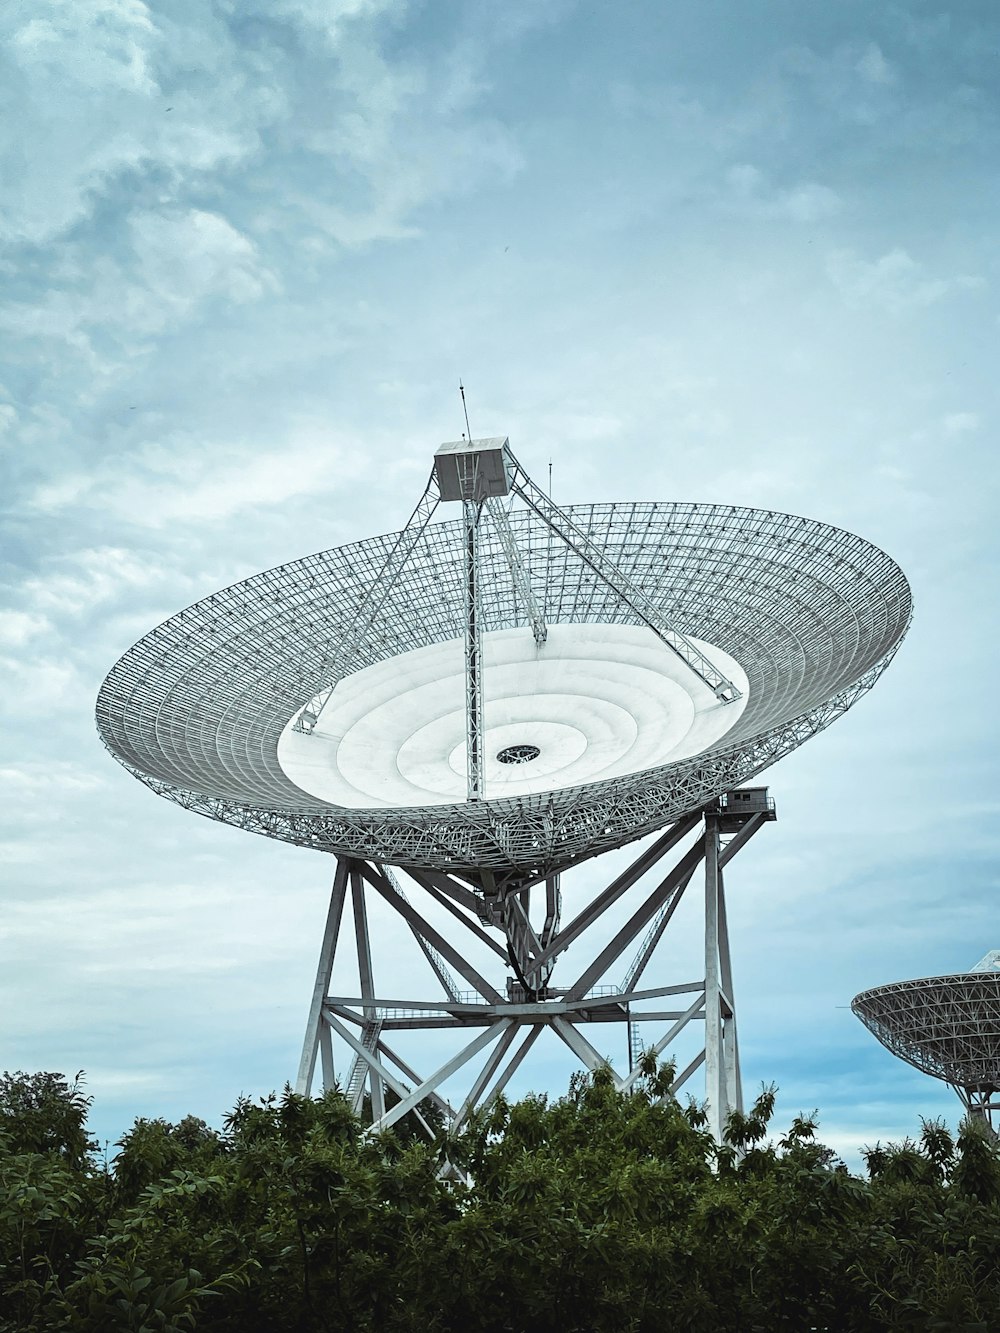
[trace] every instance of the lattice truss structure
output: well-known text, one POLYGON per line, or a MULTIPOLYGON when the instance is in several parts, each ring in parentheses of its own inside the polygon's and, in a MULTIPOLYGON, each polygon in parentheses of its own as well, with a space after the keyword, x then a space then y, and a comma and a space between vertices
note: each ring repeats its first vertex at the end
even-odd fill
POLYGON ((864 991, 852 1001, 853 1012, 887 1049, 916 1068, 950 1084, 970 1114, 983 1118, 992 1126, 1000 1105, 996 1095, 1000 1092, 1000 971, 992 969, 892 983, 864 991))
POLYGON ((449 936, 416 907, 391 869, 359 858, 339 858, 296 1088, 305 1096, 312 1090, 318 1062, 324 1088, 341 1085, 359 1113, 367 1095, 374 1128, 386 1128, 412 1110, 423 1120, 429 1103, 454 1130, 500 1094, 543 1032, 559 1038, 586 1068, 608 1067, 616 1086, 627 1091, 641 1075, 640 1053, 671 1054, 689 1026, 701 1030, 694 1056, 676 1074, 671 1092, 676 1094, 702 1067, 710 1130, 719 1138, 729 1110, 743 1108, 735 1004, 723 870, 775 812, 765 787, 727 793, 706 810, 677 821, 563 925, 560 881, 550 877, 533 924, 529 891, 479 897, 446 873, 409 870, 409 883, 448 911, 453 928, 449 936), (436 978, 442 993, 434 999, 389 998, 378 988, 366 896, 373 891, 402 918, 436 978), (691 964, 697 978, 666 985, 643 985, 647 970, 699 870, 704 876, 699 905, 704 914, 704 953, 691 964), (458 1038, 456 1051, 428 1076, 419 1075, 397 1042, 408 1034, 450 1030, 458 1038), (346 950, 356 958, 361 994, 332 994, 331 978, 346 935, 346 950), (552 973, 560 957, 586 934, 590 945, 587 964, 557 987, 552 973), (609 1024, 623 1026, 628 1035, 627 1061, 617 1073, 608 1054, 609 1024), (628 904, 628 917, 610 939, 590 940, 617 903, 628 904), (454 1106, 441 1088, 464 1074, 464 1094, 454 1106), (608 979, 631 953, 631 960, 618 985, 608 979), (498 958, 516 977, 496 976, 498 958), (345 908, 353 917, 353 931, 344 931, 345 908), (335 1065, 335 1046, 345 1061, 335 1065))
POLYGON ((551 507, 563 536, 534 508, 513 508, 504 526, 480 522, 477 536, 481 633, 532 625, 532 606, 548 625, 643 624, 636 598, 678 633, 714 644, 739 663, 747 676, 747 702, 736 724, 708 751, 644 771, 527 796, 398 809, 342 808, 311 796, 291 781, 278 760, 278 742, 290 718, 317 711, 337 679, 421 647, 463 637, 467 627, 464 521, 430 521, 437 498, 428 490, 406 530, 293 561, 214 594, 166 621, 123 655, 100 689, 96 721, 107 747, 136 777, 164 797, 208 817, 294 844, 401 865, 491 875, 506 883, 540 882, 578 860, 642 837, 746 781, 838 718, 874 684, 897 649, 912 614, 909 587, 889 556, 854 535, 812 520, 736 506, 644 502, 551 507), (512 538, 521 559, 512 573, 508 539, 512 538))

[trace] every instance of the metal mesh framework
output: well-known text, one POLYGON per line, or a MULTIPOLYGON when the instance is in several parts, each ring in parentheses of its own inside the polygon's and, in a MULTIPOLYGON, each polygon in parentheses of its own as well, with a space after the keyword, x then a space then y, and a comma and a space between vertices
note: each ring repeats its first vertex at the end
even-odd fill
MULTIPOLYGON (((97 702, 97 723, 105 744, 129 771, 160 795, 209 817, 302 846, 399 865, 493 874, 526 883, 656 830, 752 777, 836 719, 873 685, 897 649, 909 623, 912 597, 902 572, 886 554, 850 533, 804 518, 741 507, 639 502, 576 505, 563 511, 679 632, 715 644, 742 664, 749 681, 747 709, 719 743, 698 756, 602 782, 517 798, 400 809, 344 809, 310 796, 291 783, 277 761, 277 738, 294 713, 329 684, 331 663, 397 542, 398 533, 385 535, 292 561, 215 593, 167 620, 128 651, 107 676, 97 702)), ((461 520, 430 523, 421 533, 403 567, 395 570, 364 640, 352 644, 351 672, 424 645, 460 638, 465 628, 461 520)), ((547 624, 638 623, 622 598, 529 510, 515 510, 508 518, 536 600, 547 624)), ((487 632, 529 624, 503 545, 491 524, 483 527, 480 543, 483 630, 487 632)))
POLYGON ((887 984, 861 993, 852 1001, 852 1010, 887 1049, 920 1070, 945 1081, 967 1093, 992 1093, 1000 1089, 1000 972, 977 971, 887 984))

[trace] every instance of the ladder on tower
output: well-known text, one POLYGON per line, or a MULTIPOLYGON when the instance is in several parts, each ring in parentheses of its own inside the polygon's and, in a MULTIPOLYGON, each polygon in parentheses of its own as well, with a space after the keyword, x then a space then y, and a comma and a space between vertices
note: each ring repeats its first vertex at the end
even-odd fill
POLYGON ((629 1055, 629 1073, 636 1069, 645 1048, 643 1038, 641 1024, 629 1016, 628 1021, 629 1055))
MULTIPOLYGON (((364 1088, 370 1065, 360 1056, 356 1054, 350 1069, 345 1095, 356 1115, 360 1110, 364 1088)), ((362 1029, 361 1042, 365 1049, 373 1053, 376 1051, 383 1023, 381 1016, 366 1021, 362 1029)))

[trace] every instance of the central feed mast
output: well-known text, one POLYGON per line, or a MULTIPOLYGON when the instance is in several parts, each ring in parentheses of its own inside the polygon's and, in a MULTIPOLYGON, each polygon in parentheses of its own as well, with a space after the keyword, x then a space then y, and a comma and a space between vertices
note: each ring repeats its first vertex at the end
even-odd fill
MULTIPOLYGON (((485 505, 511 493, 509 469, 512 461, 505 436, 474 441, 465 439, 442 445, 434 455, 434 470, 441 501, 462 501, 464 530, 465 686, 467 799, 470 803, 484 799, 482 612, 479 561, 479 525, 485 505)), ((533 603, 529 581, 501 505, 492 505, 490 512, 498 531, 518 590, 533 603)), ((545 624, 532 617, 536 643, 544 642, 545 624)))
POLYGON ((519 553, 501 498, 515 493, 657 636, 706 685, 723 705, 742 698, 741 691, 684 635, 667 625, 649 600, 604 553, 530 478, 511 452, 507 436, 445 443, 434 453, 434 476, 441 501, 462 502, 464 529, 465 674, 467 801, 485 800, 482 623, 479 544, 481 516, 487 510, 496 529, 518 593, 539 648, 545 643, 548 627, 532 593, 530 578, 519 553))

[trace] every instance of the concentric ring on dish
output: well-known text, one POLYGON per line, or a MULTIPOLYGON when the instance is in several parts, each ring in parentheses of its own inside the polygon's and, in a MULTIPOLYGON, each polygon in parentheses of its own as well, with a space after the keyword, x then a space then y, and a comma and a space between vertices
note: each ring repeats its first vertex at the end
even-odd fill
MULTIPOLYGON (((485 636, 483 645, 485 784, 487 796, 514 797, 588 783, 650 768, 705 749, 734 726, 746 705, 748 684, 737 663, 709 645, 697 644, 744 692, 738 703, 722 707, 709 689, 647 627, 624 625, 555 625, 540 648, 528 629, 501 630, 485 636), (531 767, 502 763, 496 754, 506 748, 529 745, 539 748, 531 767)), ((340 680, 312 733, 295 730, 298 712, 286 723, 276 751, 283 771, 301 789, 334 805, 353 808, 451 804, 464 801, 466 778, 463 641, 447 640, 374 665, 340 680)))

